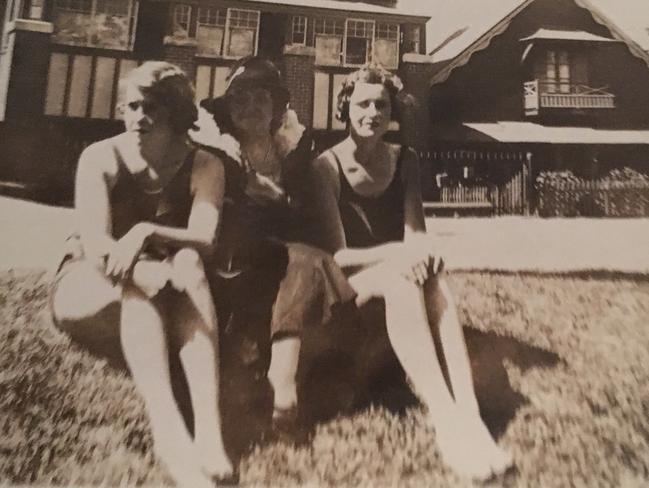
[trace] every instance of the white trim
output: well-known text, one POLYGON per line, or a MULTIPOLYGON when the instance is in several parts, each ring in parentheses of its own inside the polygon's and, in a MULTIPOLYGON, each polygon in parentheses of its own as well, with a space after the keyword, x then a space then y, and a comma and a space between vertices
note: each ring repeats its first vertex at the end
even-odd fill
POLYGON ((435 62, 433 56, 425 54, 409 53, 404 53, 402 59, 403 62, 411 63, 416 64, 432 64, 435 62))
POLYGON ((307 41, 308 23, 308 17, 303 15, 292 15, 291 20, 291 45, 299 45, 306 46, 307 41), (303 41, 297 43, 293 41, 295 24, 295 19, 304 19, 304 30, 303 41))
POLYGON ((44 33, 49 34, 53 33, 54 27, 53 23, 44 21, 27 19, 22 19, 18 18, 11 21, 7 24, 7 33, 10 33, 14 31, 24 31, 44 33))
POLYGON ((283 54, 288 55, 292 55, 311 56, 315 57, 316 51, 315 46, 307 46, 299 44, 288 44, 283 46, 283 54))

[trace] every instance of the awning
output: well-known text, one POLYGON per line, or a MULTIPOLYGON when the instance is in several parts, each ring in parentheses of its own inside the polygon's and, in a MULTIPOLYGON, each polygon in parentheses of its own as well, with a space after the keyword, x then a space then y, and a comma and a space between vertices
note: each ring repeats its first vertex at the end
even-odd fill
POLYGON ((617 130, 597 129, 585 127, 557 127, 545 126, 529 122, 502 121, 493 123, 464 123, 463 126, 472 130, 463 134, 466 141, 479 142, 496 141, 506 143, 590 144, 614 144, 649 145, 649 130, 617 130))
POLYGON ((614 39, 600 36, 584 31, 576 31, 556 30, 541 28, 530 36, 520 39, 520 41, 552 40, 571 41, 602 42, 619 42, 614 39))

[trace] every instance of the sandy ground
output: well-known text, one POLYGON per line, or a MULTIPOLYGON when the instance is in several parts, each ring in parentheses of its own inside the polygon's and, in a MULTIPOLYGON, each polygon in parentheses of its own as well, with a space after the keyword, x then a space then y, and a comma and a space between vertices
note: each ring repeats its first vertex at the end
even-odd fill
MULTIPOLYGON (((445 258, 448 269, 473 269, 567 271, 590 269, 600 269, 628 272, 649 272, 649 219, 546 219, 515 217, 491 218, 429 218, 427 223, 432 243, 445 258)), ((0 270, 15 268, 52 268, 60 255, 62 243, 74 226, 73 213, 69 210, 0 196, 0 270)))

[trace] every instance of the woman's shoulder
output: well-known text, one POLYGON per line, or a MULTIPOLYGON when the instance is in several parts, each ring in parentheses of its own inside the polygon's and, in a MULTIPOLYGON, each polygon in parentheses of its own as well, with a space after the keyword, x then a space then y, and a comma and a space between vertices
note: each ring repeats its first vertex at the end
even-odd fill
POLYGON ((93 143, 86 147, 82 152, 79 159, 79 167, 85 169, 91 169, 95 172, 101 173, 110 176, 116 176, 119 170, 118 151, 118 145, 120 142, 120 135, 101 140, 93 143))

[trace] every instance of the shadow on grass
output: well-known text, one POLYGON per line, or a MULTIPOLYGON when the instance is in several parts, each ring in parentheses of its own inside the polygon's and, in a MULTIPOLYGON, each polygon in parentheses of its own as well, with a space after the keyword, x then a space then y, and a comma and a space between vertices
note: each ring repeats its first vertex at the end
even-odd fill
POLYGON ((529 401, 522 394, 511 387, 503 361, 508 360, 517 366, 524 372, 533 367, 547 368, 556 366, 560 361, 560 357, 555 353, 538 347, 532 346, 514 338, 500 335, 493 332, 484 332, 465 326, 464 332, 471 363, 474 385, 482 416, 490 431, 495 438, 502 436, 506 430, 508 424, 515 416, 517 410, 529 401))
POLYGON ((8 181, 0 181, 0 196, 13 198, 41 204, 70 208, 73 207, 73 195, 70 189, 53 188, 49 188, 45 185, 40 185, 32 183, 24 183, 8 181))

